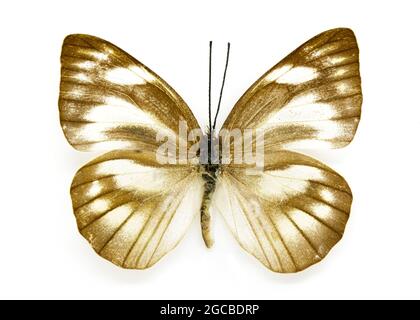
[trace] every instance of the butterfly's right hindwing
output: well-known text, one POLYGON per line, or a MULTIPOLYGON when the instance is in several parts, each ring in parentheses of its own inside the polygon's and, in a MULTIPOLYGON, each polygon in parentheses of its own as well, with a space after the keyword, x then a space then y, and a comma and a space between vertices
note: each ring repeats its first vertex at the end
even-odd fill
POLYGON ((276 272, 288 273, 302 270, 324 258, 335 244, 341 239, 349 216, 352 199, 352 193, 346 181, 329 167, 310 157, 297 153, 283 150, 266 156, 266 164, 263 171, 254 171, 252 175, 247 175, 245 168, 236 167, 222 168, 211 204, 211 213, 222 215, 229 228, 239 243, 246 251, 254 256, 268 268, 276 272))

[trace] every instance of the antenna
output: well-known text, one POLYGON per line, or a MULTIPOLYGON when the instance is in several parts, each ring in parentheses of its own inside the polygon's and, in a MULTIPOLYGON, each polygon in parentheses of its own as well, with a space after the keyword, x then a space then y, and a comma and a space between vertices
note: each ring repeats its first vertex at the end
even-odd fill
POLYGON ((219 112, 222 98, 223 92, 226 76, 228 66, 230 50, 230 44, 228 41, 227 48, 226 61, 225 66, 222 83, 220 92, 218 104, 215 117, 213 122, 213 126, 212 129, 214 130, 216 125, 217 119, 219 112))
POLYGON ((208 117, 209 125, 209 132, 211 137, 212 124, 211 121, 211 86, 212 63, 212 41, 210 41, 209 44, 209 78, 208 97, 208 113, 209 119, 208 117))

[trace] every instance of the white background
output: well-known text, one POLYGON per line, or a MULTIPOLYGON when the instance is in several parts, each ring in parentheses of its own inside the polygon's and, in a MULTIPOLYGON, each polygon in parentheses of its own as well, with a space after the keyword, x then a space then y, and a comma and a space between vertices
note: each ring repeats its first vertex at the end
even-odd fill
POLYGON ((0 6, 1 169, 0 246, 0 298, 126 298, 149 299, 161 298, 260 299, 317 298, 420 298, 420 264, 419 159, 420 119, 419 92, 420 50, 418 1, 261 1, 96 1, 23 1, 3 2, 0 6), (227 40, 232 42, 231 59, 221 115, 221 121, 227 115, 234 103, 254 80, 297 46, 322 31, 339 26, 351 27, 358 38, 364 99, 361 123, 354 141, 345 149, 310 153, 335 169, 346 178, 354 194, 352 213, 343 239, 322 262, 298 274, 286 275, 271 273, 255 259, 239 249, 219 217, 216 223, 216 244, 210 251, 202 244, 198 219, 182 243, 159 263, 147 271, 129 271, 118 268, 98 256, 78 233, 72 211, 68 187, 77 168, 99 154, 77 152, 68 145, 61 131, 57 106, 59 79, 59 57, 63 38, 69 33, 88 33, 107 39, 132 54, 167 80, 188 103, 201 124, 205 125, 207 114, 207 70, 208 40, 215 40, 215 89, 219 84, 227 40))

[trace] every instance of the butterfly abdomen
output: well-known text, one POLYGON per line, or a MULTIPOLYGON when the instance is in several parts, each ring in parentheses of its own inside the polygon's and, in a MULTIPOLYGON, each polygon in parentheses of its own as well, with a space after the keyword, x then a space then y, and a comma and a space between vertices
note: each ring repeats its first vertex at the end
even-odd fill
POLYGON ((216 140, 212 133, 208 132, 206 137, 207 145, 207 150, 203 154, 203 158, 201 159, 206 159, 205 163, 202 163, 202 175, 204 182, 204 192, 201 207, 200 209, 201 219, 202 236, 205 243, 208 248, 212 247, 214 242, 212 234, 211 223, 211 216, 209 210, 211 199, 215 189, 217 175, 219 168, 219 163, 214 163, 213 158, 215 155, 213 148, 216 140))
POLYGON ((204 169, 202 176, 205 182, 204 187, 204 192, 201 206, 200 210, 201 218, 201 224, 203 240, 208 248, 212 247, 214 241, 212 236, 211 223, 211 216, 209 210, 211 199, 215 189, 216 179, 216 173, 218 169, 218 165, 213 164, 203 165, 204 169))

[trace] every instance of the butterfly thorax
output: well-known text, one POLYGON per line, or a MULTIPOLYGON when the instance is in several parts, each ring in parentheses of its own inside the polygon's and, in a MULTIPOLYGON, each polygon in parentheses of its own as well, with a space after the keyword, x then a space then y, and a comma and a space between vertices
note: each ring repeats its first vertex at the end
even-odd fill
POLYGON ((206 148, 201 148, 200 153, 202 173, 202 177, 204 181, 204 192, 200 211, 201 219, 202 235, 206 246, 210 248, 214 243, 211 230, 211 216, 209 210, 210 201, 215 189, 217 176, 220 168, 217 152, 215 152, 216 148, 217 139, 214 134, 208 132, 203 140, 206 142, 206 148))

